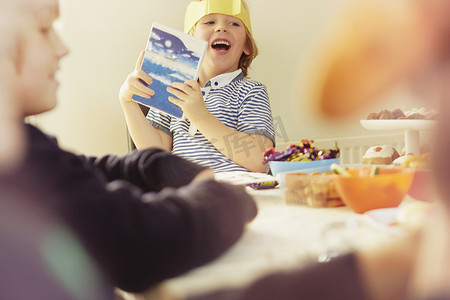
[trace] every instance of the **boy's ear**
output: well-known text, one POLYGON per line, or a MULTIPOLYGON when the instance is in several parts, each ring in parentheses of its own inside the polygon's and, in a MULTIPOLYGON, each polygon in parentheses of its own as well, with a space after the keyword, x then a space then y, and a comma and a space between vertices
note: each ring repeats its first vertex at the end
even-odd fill
POLYGON ((0 24, 1 28, 0 28, 2 39, 0 42, 0 59, 2 59, 2 62, 7 62, 13 66, 16 74, 18 74, 22 65, 21 61, 23 56, 22 52, 23 52, 21 45, 23 42, 19 40, 19 36, 17 28, 15 27, 16 23, 12 22, 8 25, 0 24))
POLYGON ((14 47, 15 48, 15 52, 12 55, 12 60, 14 64, 15 68, 17 74, 21 74, 22 69, 23 65, 24 55, 24 42, 23 37, 20 37, 16 39, 14 47))
POLYGON ((250 56, 251 52, 248 46, 245 46, 243 52, 245 54, 248 56, 250 56))
POLYGON ((250 39, 247 36, 246 42, 244 47, 243 52, 245 55, 250 56, 252 53, 252 47, 250 39))
POLYGON ((28 19, 26 20, 21 20, 16 23, 15 26, 16 27, 12 33, 11 46, 12 44, 11 59, 12 59, 18 75, 22 74, 25 60, 26 52, 25 50, 29 47, 30 36, 33 34, 32 28, 36 26, 33 20, 28 19))
POLYGON ((26 32, 20 27, 18 28, 13 28, 7 35, 9 38, 9 40, 6 51, 5 53, 7 57, 11 62, 17 75, 20 75, 22 72, 24 60, 24 52, 26 40, 26 32))

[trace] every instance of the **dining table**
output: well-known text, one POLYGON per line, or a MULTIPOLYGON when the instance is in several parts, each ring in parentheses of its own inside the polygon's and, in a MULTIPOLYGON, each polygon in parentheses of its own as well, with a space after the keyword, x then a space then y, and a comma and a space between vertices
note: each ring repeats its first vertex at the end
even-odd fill
MULTIPOLYGON (((293 205, 285 202, 283 188, 278 188, 255 190, 247 187, 247 191, 254 197, 258 208, 258 215, 247 225, 243 234, 239 240, 219 257, 207 264, 192 270, 180 276, 166 280, 154 287, 141 294, 131 294, 118 291, 122 298, 126 300, 156 299, 161 300, 174 300, 222 289, 237 288, 244 286, 271 272, 287 270, 301 267, 314 262, 325 263, 333 258, 358 249, 374 247, 381 247, 385 244, 392 242, 409 233, 407 228, 395 224, 395 208, 385 210, 383 217, 378 219, 369 214, 360 214, 353 212, 348 206, 316 208, 302 205, 293 205)), ((404 201, 410 200, 407 195, 404 201)))

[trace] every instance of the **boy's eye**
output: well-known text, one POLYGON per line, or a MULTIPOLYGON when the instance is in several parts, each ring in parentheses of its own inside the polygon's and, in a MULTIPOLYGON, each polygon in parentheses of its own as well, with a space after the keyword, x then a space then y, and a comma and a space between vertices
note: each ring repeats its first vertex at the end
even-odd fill
POLYGON ((230 23, 232 26, 239 27, 240 25, 240 24, 236 22, 232 22, 230 23))
POLYGON ((216 22, 213 21, 206 21, 205 24, 212 25, 216 22))

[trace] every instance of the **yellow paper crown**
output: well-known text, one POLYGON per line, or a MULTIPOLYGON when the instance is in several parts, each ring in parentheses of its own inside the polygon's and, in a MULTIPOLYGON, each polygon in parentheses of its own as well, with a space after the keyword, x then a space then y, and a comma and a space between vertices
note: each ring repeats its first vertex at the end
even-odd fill
POLYGON ((185 33, 189 33, 189 32, 201 18, 209 14, 216 13, 224 14, 233 16, 239 18, 244 24, 250 33, 252 35, 252 31, 249 13, 245 8, 241 0, 206 0, 199 2, 191 2, 188 6, 186 10, 185 21, 185 25, 184 29, 185 33))

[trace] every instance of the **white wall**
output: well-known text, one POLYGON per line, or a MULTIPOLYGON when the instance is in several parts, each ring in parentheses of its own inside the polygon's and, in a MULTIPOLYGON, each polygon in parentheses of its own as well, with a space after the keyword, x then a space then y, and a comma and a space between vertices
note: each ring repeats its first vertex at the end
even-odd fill
MULTIPOLYGON (((61 6, 62 36, 72 52, 62 62, 59 76, 62 83, 59 93, 60 102, 56 110, 38 117, 36 121, 38 125, 59 138, 61 145, 75 151, 93 154, 99 154, 107 152, 120 153, 127 151, 126 127, 118 98, 119 89, 128 74, 133 68, 138 54, 145 46, 151 23, 156 21, 182 30, 185 7, 190 0, 136 0, 120 1, 78 0, 74 1, 62 0, 61 6)), ((306 83, 310 72, 308 61, 321 34, 330 25, 337 8, 345 0, 321 0, 315 1, 281 0, 276 1, 262 0, 249 0, 250 4, 255 37, 261 53, 254 62, 250 71, 251 78, 266 83, 269 90, 274 117, 285 130, 277 129, 279 142, 295 141, 305 138, 330 138, 337 136, 367 135, 372 133, 361 128, 358 119, 366 116, 357 116, 339 124, 324 122, 305 109, 306 97, 302 84, 306 83)), ((399 107, 406 109, 418 105, 403 92, 393 93, 390 101, 368 108, 367 112, 399 107)))

